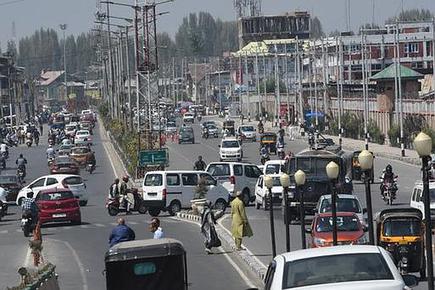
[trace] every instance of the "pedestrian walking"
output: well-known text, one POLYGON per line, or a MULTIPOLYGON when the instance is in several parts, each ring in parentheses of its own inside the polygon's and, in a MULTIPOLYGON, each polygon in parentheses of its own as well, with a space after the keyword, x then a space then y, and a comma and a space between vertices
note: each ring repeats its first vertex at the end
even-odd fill
POLYGON ((149 227, 150 230, 153 234, 153 239, 160 239, 164 238, 164 234, 162 229, 160 226, 160 220, 157 218, 152 218, 149 227))
POLYGON ((235 241, 236 249, 238 251, 243 250, 242 246, 242 237, 250 237, 254 235, 248 221, 246 213, 244 204, 242 199, 242 195, 241 191, 236 191, 236 197, 231 203, 232 228, 232 235, 235 241))
POLYGON ((109 243, 110 247, 111 247, 121 242, 130 241, 135 240, 135 234, 133 230, 125 224, 125 219, 123 218, 119 218, 118 221, 118 225, 113 229, 109 238, 109 243))
POLYGON ((221 242, 218 236, 215 228, 216 220, 214 215, 211 209, 211 202, 208 200, 204 206, 204 210, 201 217, 201 232, 205 238, 204 240, 205 250, 207 254, 212 254, 212 247, 221 247, 221 242))

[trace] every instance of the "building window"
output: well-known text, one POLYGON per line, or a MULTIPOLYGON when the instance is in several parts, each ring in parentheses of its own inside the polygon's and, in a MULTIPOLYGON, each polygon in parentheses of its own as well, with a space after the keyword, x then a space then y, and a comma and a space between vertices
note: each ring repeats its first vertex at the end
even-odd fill
POLYGON ((406 44, 405 44, 404 48, 405 54, 416 53, 418 53, 418 43, 408 43, 406 44))

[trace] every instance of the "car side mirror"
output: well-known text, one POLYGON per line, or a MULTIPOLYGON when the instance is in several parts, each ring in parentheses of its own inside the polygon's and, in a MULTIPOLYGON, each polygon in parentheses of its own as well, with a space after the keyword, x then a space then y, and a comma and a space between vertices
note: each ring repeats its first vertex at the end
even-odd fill
POLYGON ((219 149, 221 146, 222 145, 218 145, 219 149))
POLYGON ((363 208, 363 214, 366 214, 367 212, 367 208, 363 208))
POLYGON ((412 275, 402 275, 402 277, 406 286, 411 287, 411 288, 414 287, 418 285, 418 278, 416 276, 412 275))
POLYGON ((310 228, 306 228, 305 231, 306 233, 311 234, 312 233, 312 229, 310 228))

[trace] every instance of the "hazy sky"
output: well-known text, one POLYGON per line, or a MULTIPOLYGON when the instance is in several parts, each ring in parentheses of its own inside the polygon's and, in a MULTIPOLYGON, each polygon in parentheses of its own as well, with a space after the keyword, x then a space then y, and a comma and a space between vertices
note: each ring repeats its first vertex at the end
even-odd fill
MULTIPOLYGON (((13 0, 0 0, 0 43, 4 49, 8 39, 12 38, 12 23, 15 22, 17 39, 30 34, 41 27, 59 29, 59 23, 68 23, 68 35, 90 30, 93 24, 97 0, 23 0, 19 2, 3 5, 13 0)), ((344 6, 345 0, 262 0, 263 14, 282 14, 287 11, 302 10, 308 10, 314 15, 319 17, 323 24, 325 31, 345 29, 345 10, 344 6)), ((235 18, 235 13, 233 7, 233 0, 175 0, 174 3, 164 4, 159 7, 160 11, 170 11, 169 15, 161 16, 157 29, 174 34, 183 17, 192 11, 206 11, 225 20, 231 20, 235 18)), ((435 0, 355 0, 351 0, 352 28, 357 28, 361 23, 371 22, 372 16, 372 3, 375 1, 375 19, 377 23, 382 23, 387 18, 400 12, 403 3, 404 9, 417 8, 424 8, 435 12, 435 0)), ((112 7, 113 14, 117 16, 131 17, 133 12, 129 7, 112 7)), ((117 0, 116 2, 133 4, 135 0, 117 0)))

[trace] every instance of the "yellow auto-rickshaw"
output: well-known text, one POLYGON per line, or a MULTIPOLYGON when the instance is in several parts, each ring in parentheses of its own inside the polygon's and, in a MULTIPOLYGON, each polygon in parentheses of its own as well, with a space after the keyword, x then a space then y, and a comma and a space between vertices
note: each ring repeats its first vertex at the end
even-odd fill
POLYGON ((265 146, 267 148, 269 153, 272 153, 277 154, 277 149, 276 145, 277 141, 277 134, 272 132, 265 132, 261 135, 260 140, 260 147, 261 147, 265 146))
POLYGON ((377 244, 390 252, 399 270, 403 274, 415 272, 419 272, 422 279, 426 278, 425 266, 424 243, 424 225, 422 221, 422 214, 420 210, 413 208, 390 208, 380 212, 376 219, 377 244))

